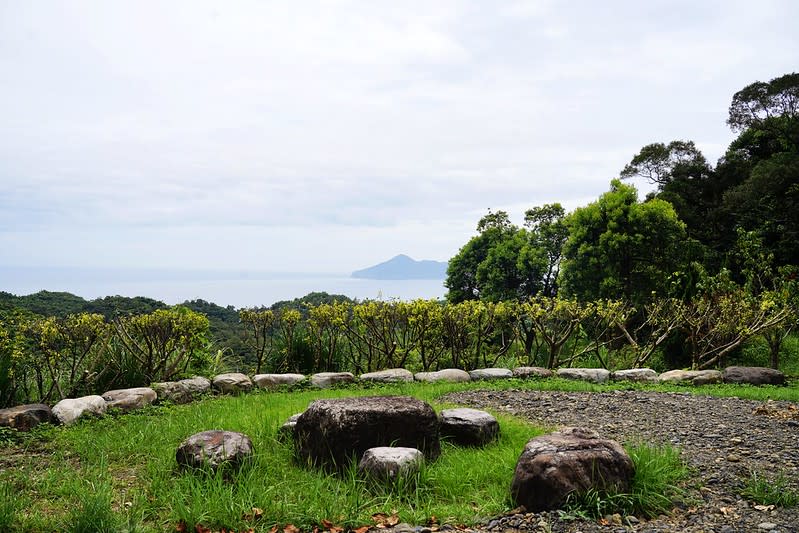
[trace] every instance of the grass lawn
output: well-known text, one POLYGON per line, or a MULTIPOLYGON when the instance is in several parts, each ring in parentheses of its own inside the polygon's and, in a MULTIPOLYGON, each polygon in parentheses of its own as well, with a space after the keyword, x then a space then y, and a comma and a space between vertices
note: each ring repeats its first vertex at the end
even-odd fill
MULTIPOLYGON (((626 387, 615 385, 600 386, 560 379, 525 383, 513 380, 504 382, 455 384, 405 384, 377 388, 255 393, 237 397, 211 397, 189 405, 149 408, 133 414, 84 421, 66 428, 47 427, 22 436, 10 431, 0 433, 0 531, 174 531, 182 522, 192 532, 196 523, 219 529, 268 531, 275 525, 293 524, 304 530, 327 522, 350 529, 373 524, 372 514, 398 515, 398 520, 420 525, 429 522, 468 524, 511 510, 509 487, 517 458, 528 439, 551 430, 494 412, 500 422, 501 438, 484 449, 461 449, 444 442, 441 457, 422 471, 416 484, 380 491, 358 479, 352 471, 339 476, 299 467, 292 460, 292 444, 278 442, 277 429, 290 415, 303 411, 314 399, 358 395, 407 394, 428 401, 438 410, 447 407, 436 400, 448 392, 479 388, 521 388, 598 391, 626 387), (237 472, 214 474, 176 469, 175 448, 189 435, 212 428, 244 432, 252 439, 257 457, 237 472)), ((695 390, 705 394, 799 400, 797 387, 767 388, 719 386, 692 388, 658 385, 655 390, 695 390)), ((640 449, 630 449, 640 460, 637 466, 643 483, 658 469, 675 469, 676 454, 667 449, 640 449)), ((670 502, 669 495, 635 503, 633 510, 646 513, 646 505, 658 505, 654 512, 670 502)), ((669 493, 673 485, 656 488, 639 486, 642 493, 669 493)))

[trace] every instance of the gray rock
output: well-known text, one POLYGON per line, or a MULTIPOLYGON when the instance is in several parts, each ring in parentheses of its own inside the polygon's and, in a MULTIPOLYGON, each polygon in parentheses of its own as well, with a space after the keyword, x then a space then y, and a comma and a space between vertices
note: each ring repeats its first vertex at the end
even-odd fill
POLYGON ((649 382, 654 382, 658 381, 658 374, 654 370, 647 368, 636 368, 632 369, 628 369, 615 371, 611 374, 611 379, 615 381, 649 382))
POLYGON ((722 373, 722 380, 726 383, 762 385, 766 384, 777 385, 783 385, 785 382, 785 376, 781 371, 769 368, 761 367, 754 367, 732 366, 724 369, 722 373))
POLYGON ((421 466, 424 462, 424 455, 419 449, 407 447, 374 447, 366 450, 358 464, 358 470, 363 476, 378 480, 391 482, 403 478, 408 478, 418 473, 421 466))
POLYGON ((211 388, 211 382, 207 378, 201 377, 195 377, 178 381, 154 383, 151 388, 156 392, 158 401, 170 401, 177 404, 184 404, 192 401, 201 395, 209 392, 211 388))
POLYGON ((253 384, 249 377, 241 373, 226 373, 215 376, 212 381, 213 388, 225 394, 238 394, 249 391, 253 388, 253 384))
POLYGON ((528 512, 536 512, 558 508, 564 504, 569 494, 574 493, 580 494, 592 489, 604 491, 628 491, 634 474, 634 464, 620 444, 614 441, 600 438, 598 434, 586 428, 565 428, 560 431, 532 439, 526 445, 517 463, 511 487, 512 495, 516 504, 524 506, 528 512))
POLYGON ((557 370, 557 376, 565 378, 591 382, 596 383, 606 383, 610 377, 610 373, 607 369, 589 368, 561 368, 557 370))
POLYGON ((44 404, 26 404, 4 409, 0 409, 0 426, 15 428, 20 431, 28 431, 40 423, 47 423, 55 420, 50 407, 44 404))
POLYGON ((298 459, 304 463, 320 466, 331 470, 344 468, 353 458, 358 461, 367 449, 382 446, 393 446, 417 448, 423 452, 428 459, 434 459, 440 454, 439 431, 439 419, 430 404, 411 397, 395 396, 374 396, 316 400, 298 418, 295 429, 295 446, 298 459))
POLYGON ((443 409, 440 416, 441 436, 456 444, 467 446, 483 446, 497 438, 499 434, 499 425, 495 417, 484 411, 468 408, 443 409))
POLYGON ((146 387, 133 388, 108 391, 102 394, 103 399, 105 400, 108 408, 116 408, 126 412, 144 407, 153 403, 157 398, 157 393, 152 388, 146 387))
POLYGON ((185 385, 179 382, 172 381, 170 382, 160 382, 152 384, 152 388, 156 393, 157 397, 157 401, 170 401, 177 404, 184 404, 192 401, 193 397, 191 393, 185 385))
POLYGON ((74 399, 65 399, 60 401, 52 408, 52 412, 58 422, 64 425, 68 425, 73 423, 80 418, 86 416, 101 416, 105 414, 106 410, 106 402, 100 395, 92 395, 74 399))
POLYGON ((256 386, 260 388, 272 389, 284 386, 292 386, 305 380, 306 376, 302 374, 290 373, 283 374, 256 374, 252 379, 256 386))
POLYGON ((286 420, 278 429, 277 436, 278 441, 283 442, 288 442, 294 439, 295 432, 297 421, 299 417, 302 413, 298 413, 293 415, 286 420))
POLYGON ((349 372, 324 372, 312 375, 310 379, 311 385, 318 388, 330 388, 336 385, 355 382, 355 378, 353 374, 349 372))
POLYGON ((397 368, 393 369, 390 369, 374 372, 362 374, 359 379, 363 381, 378 382, 384 383, 389 382, 412 382, 414 379, 413 374, 408 370, 401 368, 397 368))
POLYGON ((722 379, 721 371, 713 370, 672 370, 660 374, 658 378, 658 382, 687 382, 696 385, 700 385, 717 383, 721 383, 722 379))
POLYGON ((551 370, 541 367, 518 367, 513 369, 513 376, 517 378, 523 379, 538 378, 548 378, 553 376, 554 374, 551 370))
POLYGON ((193 376, 195 377, 180 380, 179 383, 183 385, 194 397, 204 394, 209 393, 212 385, 210 380, 204 377, 198 376, 193 376))
POLYGON ((254 453, 252 442, 248 436, 241 433, 218 430, 211 430, 195 434, 186 439, 176 450, 176 461, 180 466, 196 468, 208 467, 212 469, 216 469, 223 465, 235 467, 239 466, 254 453))
POLYGON ((430 382, 444 381, 459 382, 466 382, 472 380, 468 372, 458 369, 443 369, 435 372, 420 372, 415 374, 413 378, 417 381, 430 382))
POLYGON ((758 524, 758 529, 763 530, 773 530, 777 528, 777 524, 769 522, 763 522, 758 524))
POLYGON ((485 368, 483 369, 476 369, 469 372, 471 380, 482 380, 503 379, 507 379, 513 377, 513 374, 511 370, 503 368, 485 368))

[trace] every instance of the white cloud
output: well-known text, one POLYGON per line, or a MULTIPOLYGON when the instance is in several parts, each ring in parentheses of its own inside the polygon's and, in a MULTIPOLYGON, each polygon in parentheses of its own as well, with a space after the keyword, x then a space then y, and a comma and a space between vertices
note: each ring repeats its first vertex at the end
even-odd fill
POLYGON ((723 124, 730 95, 755 79, 769 79, 792 70, 799 39, 789 21, 798 19, 799 7, 789 0, 773 0, 755 12, 745 2, 620 2, 616 3, 525 1, 490 4, 466 1, 418 2, 198 2, 76 2, 8 3, 0 5, 0 245, 9 264, 108 264, 154 266, 186 264, 197 250, 214 250, 202 260, 217 266, 303 269, 322 254, 330 268, 349 270, 404 252, 420 258, 447 259, 466 241, 487 207, 512 210, 517 218, 529 206, 556 201, 572 207, 595 198, 644 143, 693 138, 713 161, 733 137, 723 124))

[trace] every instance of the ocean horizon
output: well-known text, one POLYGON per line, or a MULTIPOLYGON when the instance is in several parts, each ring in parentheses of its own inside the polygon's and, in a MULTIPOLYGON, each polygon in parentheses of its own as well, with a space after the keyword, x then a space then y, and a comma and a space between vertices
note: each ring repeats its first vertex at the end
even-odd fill
POLYGON ((377 280, 352 278, 349 273, 238 271, 210 270, 82 268, 74 267, 40 267, 0 266, 0 290, 20 296, 43 291, 68 292, 89 300, 106 296, 147 297, 172 305, 191 300, 201 299, 222 306, 246 307, 269 306, 277 302, 301 297, 311 292, 324 292, 344 295, 357 300, 371 299, 390 300, 436 299, 445 297, 444 280, 377 280))

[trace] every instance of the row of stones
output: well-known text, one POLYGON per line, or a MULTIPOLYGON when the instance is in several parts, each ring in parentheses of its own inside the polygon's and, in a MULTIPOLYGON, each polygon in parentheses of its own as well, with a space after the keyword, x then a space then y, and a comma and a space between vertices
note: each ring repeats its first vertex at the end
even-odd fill
MULTIPOLYGON (((257 374, 251 378, 241 373, 225 373, 214 377, 213 381, 200 377, 171 382, 155 383, 152 388, 144 387, 108 391, 101 395, 93 395, 60 401, 51 409, 43 404, 30 404, 0 410, 0 426, 12 427, 25 431, 43 422, 71 423, 84 415, 103 415, 109 407, 128 411, 146 406, 157 400, 167 400, 177 403, 186 403, 214 388, 218 392, 236 394, 248 391, 255 387, 266 388, 295 385, 308 379, 302 374, 257 374)), ((689 371, 674 370, 659 374, 648 368, 622 370, 611 372, 605 369, 561 368, 555 372, 541 367, 519 367, 512 370, 504 368, 484 368, 468 372, 458 369, 445 369, 433 372, 421 372, 414 374, 402 368, 379 371, 360 375, 359 381, 384 383, 417 381, 424 382, 448 381, 461 382, 492 379, 560 377, 602 383, 611 380, 645 382, 686 382, 696 385, 715 383, 784 384, 785 376, 777 370, 757 367, 728 367, 724 371, 712 370, 689 371)), ((357 381, 350 372, 326 372, 312 375, 309 380, 311 386, 323 388, 357 381)))

